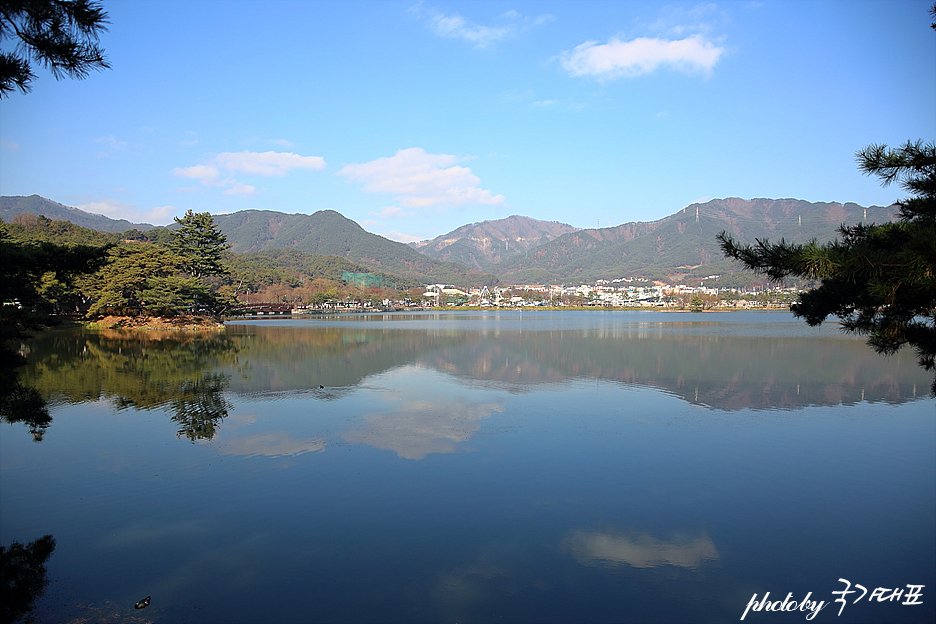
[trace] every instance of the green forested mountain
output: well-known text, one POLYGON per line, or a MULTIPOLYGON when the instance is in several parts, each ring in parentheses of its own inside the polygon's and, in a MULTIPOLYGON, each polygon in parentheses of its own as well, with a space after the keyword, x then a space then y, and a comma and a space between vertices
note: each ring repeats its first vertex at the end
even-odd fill
POLYGON ((753 199, 727 198, 691 205, 677 213, 655 222, 626 224, 612 228, 588 229, 566 234, 497 266, 497 273, 505 283, 583 281, 631 276, 640 276, 656 279, 671 279, 737 270, 723 256, 715 236, 724 229, 742 242, 753 243, 755 239, 787 240, 800 242, 814 238, 823 241, 833 239, 840 224, 892 221, 894 208, 871 207, 865 208, 853 203, 814 203, 792 199, 753 199))
MULTIPOLYGON (((337 282, 339 273, 376 272, 404 288, 415 281, 422 283, 491 284, 499 277, 503 283, 568 283, 636 276, 670 281, 739 272, 737 266, 724 259, 715 236, 724 229, 741 243, 753 243, 755 239, 802 241, 814 238, 823 241, 833 238, 841 224, 892 221, 894 208, 864 207, 851 203, 814 203, 793 199, 745 199, 727 198, 695 204, 655 222, 632 222, 609 228, 576 230, 564 224, 538 221, 518 216, 467 225, 433 240, 409 246, 370 233, 332 209, 308 214, 287 214, 273 211, 251 210, 213 217, 230 244, 234 259, 240 254, 263 253, 231 262, 248 264, 260 283, 271 283, 274 272, 287 282, 317 274, 337 282)), ((169 231, 159 227, 143 233, 128 231, 134 224, 111 220, 33 196, 26 198, 0 198, 12 234, 32 227, 29 239, 101 245, 120 237, 165 242, 169 231), (120 236, 19 217, 9 213, 24 209, 29 215, 45 209, 73 223, 85 223, 91 217, 108 222, 94 229, 122 232, 120 236)))
MULTIPOLYGON (((331 209, 310 214, 289 214, 273 211, 248 210, 226 215, 214 215, 215 223, 231 244, 231 250, 238 253, 284 249, 292 249, 320 256, 337 256, 355 264, 357 269, 349 272, 371 272, 396 277, 395 283, 448 283, 490 285, 497 281, 494 275, 473 270, 453 262, 441 262, 422 255, 405 245, 365 231, 357 224, 331 209)), ((164 243, 169 239, 168 229, 95 215, 33 195, 28 197, 0 197, 0 218, 21 232, 30 229, 27 239, 98 244, 114 242, 122 237, 164 243), (41 215, 55 223, 51 231, 45 221, 37 231, 34 215, 41 215), (63 227, 66 221, 89 230, 84 232, 63 227), (104 232, 116 233, 108 239, 104 232)))
MULTIPOLYGON (((349 261, 340 257, 306 253, 295 249, 272 249, 239 254, 229 252, 225 258, 232 274, 232 283, 236 284, 242 278, 257 286, 281 283, 296 287, 311 279, 323 279, 338 282, 344 281, 345 274, 373 273, 370 268, 349 261)), ((420 286, 420 281, 391 274, 377 272, 376 276, 388 287, 404 290, 420 286)))
POLYGON ((26 213, 14 216, 12 220, 5 223, 5 231, 12 240, 25 241, 45 242, 59 244, 68 244, 101 245, 116 243, 121 239, 118 234, 99 231, 94 229, 83 227, 67 221, 57 220, 52 220, 42 215, 26 213))
MULTIPOLYGON (((221 278, 221 284, 231 286, 242 293, 247 288, 256 293, 266 287, 280 285, 295 288, 319 279, 341 284, 347 281, 347 274, 370 274, 370 280, 379 283, 382 287, 406 290, 419 286, 420 281, 389 273, 373 271, 370 267, 355 263, 341 257, 306 253, 295 249, 271 249, 263 251, 241 253, 223 252, 223 262, 231 273, 221 278)), ((108 233, 82 227, 66 221, 54 221, 40 215, 25 214, 16 216, 13 222, 3 224, 4 231, 11 241, 30 243, 51 243, 59 245, 116 245, 140 252, 166 246, 170 237, 169 231, 164 228, 156 228, 144 233, 134 230, 122 233, 108 233)))
POLYGON ((427 283, 441 282, 454 283, 491 284, 497 280, 493 275, 485 275, 457 263, 437 261, 420 254, 408 246, 368 232, 353 221, 332 210, 318 211, 312 214, 288 214, 272 211, 246 210, 227 215, 215 215, 215 221, 220 231, 226 236, 232 251, 241 253, 277 249, 294 249, 312 254, 337 256, 367 266, 372 271, 393 274, 427 283))
POLYGON ((90 213, 73 207, 69 207, 36 195, 26 196, 6 196, 0 197, 0 219, 6 222, 11 222, 16 216, 21 214, 42 215, 52 220, 61 221, 67 221, 83 227, 94 229, 99 231, 116 233, 134 229, 145 231, 156 227, 150 224, 140 223, 133 223, 126 220, 115 220, 102 215, 90 213))

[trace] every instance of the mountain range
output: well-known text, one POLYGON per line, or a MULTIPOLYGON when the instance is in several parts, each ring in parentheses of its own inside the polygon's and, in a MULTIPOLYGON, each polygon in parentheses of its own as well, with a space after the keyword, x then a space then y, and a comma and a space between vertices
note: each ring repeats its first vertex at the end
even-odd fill
POLYGON ((864 207, 851 203, 814 203, 793 199, 752 199, 726 198, 691 205, 672 215, 653 222, 632 222, 609 228, 585 229, 564 234, 523 254, 508 259, 497 266, 497 273, 502 281, 514 283, 588 281, 634 276, 674 281, 736 271, 737 267, 723 257, 716 235, 724 230, 740 241, 751 244, 757 239, 784 240, 791 242, 803 242, 814 239, 824 242, 834 238, 842 224, 879 223, 894 220, 896 207, 864 207))
POLYGON ((465 225, 447 234, 425 241, 410 243, 410 246, 425 255, 435 259, 457 262, 479 270, 488 270, 508 259, 551 241, 564 234, 577 231, 577 228, 562 223, 541 221, 524 216, 514 215, 507 218, 465 225))
MULTIPOLYGON (((323 210, 308 214, 289 214, 268 210, 247 210, 214 217, 218 229, 226 236, 233 252, 294 249, 314 254, 338 256, 381 272, 417 279, 424 283, 491 284, 498 280, 502 283, 580 283, 633 276, 670 281, 701 278, 714 273, 736 273, 739 269, 723 257, 715 235, 724 230, 742 242, 752 243, 763 238, 801 242, 813 239, 825 241, 835 238, 839 225, 892 221, 897 207, 864 207, 853 203, 811 202, 794 199, 751 199, 727 198, 692 204, 674 214, 653 222, 631 222, 608 228, 578 229, 564 223, 541 221, 520 215, 466 225, 434 239, 406 245, 368 232, 336 211, 323 210)), ((111 233, 155 227, 95 215, 33 195, 28 197, 0 197, 0 218, 7 222, 20 213, 37 214, 111 233)))
POLYGON ((144 223, 133 223, 124 219, 117 220, 98 214, 90 213, 73 207, 69 207, 37 195, 29 196, 0 196, 0 218, 5 222, 10 222, 17 214, 29 214, 42 215, 52 220, 67 221, 83 227, 105 232, 118 233, 133 229, 144 231, 151 229, 157 226, 144 223))

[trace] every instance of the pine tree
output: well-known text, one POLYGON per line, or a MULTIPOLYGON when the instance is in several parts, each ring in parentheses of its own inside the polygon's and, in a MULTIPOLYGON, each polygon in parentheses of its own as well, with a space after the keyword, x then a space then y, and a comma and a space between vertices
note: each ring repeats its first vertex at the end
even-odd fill
POLYGON ((110 67, 98 43, 99 31, 106 31, 107 15, 99 3, 92 0, 0 0, 0 43, 9 37, 17 40, 11 51, 0 51, 0 98, 7 97, 15 88, 25 94, 31 90, 31 81, 35 78, 30 62, 36 62, 48 69, 58 80, 66 76, 76 79, 84 79, 92 69, 101 70, 110 67))
POLYGON ((224 275, 228 273, 223 263, 223 253, 229 246, 226 242, 226 237, 218 231, 210 213, 194 213, 190 208, 183 217, 173 219, 181 226, 173 232, 173 240, 168 247, 182 259, 182 268, 196 278, 224 275))
MULTIPOLYGON (((868 344, 881 354, 893 354, 906 344, 915 349, 921 366, 928 370, 936 370, 936 144, 915 141, 893 150, 881 145, 872 145, 857 153, 859 168, 866 174, 879 176, 884 186, 897 182, 911 197, 897 202, 900 214, 896 222, 879 225, 863 224, 840 227, 841 238, 828 243, 790 244, 783 240, 775 244, 759 239, 754 246, 740 245, 725 232, 718 234, 724 254, 779 283, 788 275, 821 281, 818 287, 800 294, 791 311, 812 326, 817 326, 830 316, 838 316, 845 331, 868 336, 868 344)), ((935 380, 931 390, 936 394, 935 380)))
POLYGON ((84 290, 93 302, 88 312, 90 317, 106 314, 130 315, 145 314, 168 317, 190 310, 210 309, 215 306, 216 297, 199 279, 182 276, 180 269, 181 259, 170 251, 159 246, 147 244, 131 244, 114 247, 110 251, 110 261, 96 274, 85 280, 84 290))

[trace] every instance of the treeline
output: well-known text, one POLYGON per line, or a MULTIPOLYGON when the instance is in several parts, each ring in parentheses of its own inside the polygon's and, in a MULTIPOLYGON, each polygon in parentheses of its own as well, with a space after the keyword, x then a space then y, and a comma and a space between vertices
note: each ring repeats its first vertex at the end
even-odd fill
MULTIPOLYGON (((107 233, 36 215, 19 215, 6 224, 0 222, 9 251, 16 250, 18 254, 37 258, 55 248, 61 253, 81 251, 96 259, 96 265, 83 264, 83 270, 70 273, 36 267, 34 274, 17 276, 35 286, 27 298, 22 292, 6 293, 3 301, 52 313, 94 316, 110 314, 172 316, 182 313, 217 314, 237 308, 241 303, 278 302, 323 304, 328 301, 377 302, 385 298, 399 299, 401 290, 416 296, 423 291, 418 280, 373 271, 340 257, 311 254, 290 248, 238 254, 230 252, 208 213, 196 214, 189 212, 176 229, 158 228, 146 231, 131 230, 121 233, 107 233), (361 280, 347 278, 364 276, 381 287, 364 287, 361 280), (210 266, 201 266, 210 255, 214 259, 210 266)), ((21 261, 19 265, 37 264, 21 261)))

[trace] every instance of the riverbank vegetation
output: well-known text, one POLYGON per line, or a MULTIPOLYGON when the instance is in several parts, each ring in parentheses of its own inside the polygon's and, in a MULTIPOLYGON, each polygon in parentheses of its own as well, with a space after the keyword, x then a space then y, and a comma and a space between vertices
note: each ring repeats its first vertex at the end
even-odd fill
POLYGON ((35 296, 26 301, 21 297, 4 297, 4 302, 27 306, 43 312, 95 319, 106 316, 170 318, 189 315, 217 315, 230 312, 243 305, 262 302, 320 306, 332 301, 374 306, 385 299, 420 296, 424 289, 417 280, 374 271, 340 257, 311 254, 290 248, 246 253, 231 253, 207 213, 185 215, 178 230, 159 228, 147 231, 131 230, 121 233, 107 233, 36 215, 19 215, 3 226, 10 249, 28 250, 50 245, 65 249, 97 249, 100 265, 67 282, 46 271, 29 276, 29 282, 35 285, 35 296))

